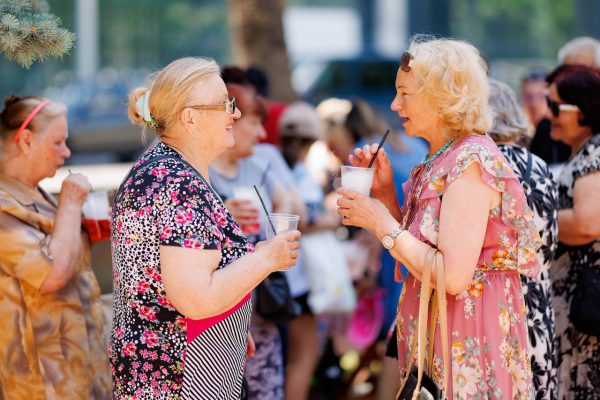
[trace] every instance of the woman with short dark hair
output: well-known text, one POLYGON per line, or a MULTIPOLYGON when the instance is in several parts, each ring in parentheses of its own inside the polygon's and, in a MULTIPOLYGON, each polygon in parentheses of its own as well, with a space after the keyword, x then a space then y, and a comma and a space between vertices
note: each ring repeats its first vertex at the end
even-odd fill
MULTIPOLYGON (((559 210, 558 214, 559 244, 550 272, 553 285, 556 326, 559 348, 559 399, 585 399, 598 398, 600 389, 600 342, 598 330, 594 331, 587 326, 578 324, 577 313, 598 307, 600 288, 586 287, 586 283, 593 283, 600 274, 600 176, 600 73, 591 67, 563 65, 558 68, 548 76, 549 90, 548 100, 552 127, 551 137, 566 143, 571 149, 571 155, 562 172, 559 181, 559 210), (584 293, 592 296, 585 299, 580 298, 584 293)), ((600 325, 600 321, 591 319, 589 315, 583 318, 596 326, 600 325)))

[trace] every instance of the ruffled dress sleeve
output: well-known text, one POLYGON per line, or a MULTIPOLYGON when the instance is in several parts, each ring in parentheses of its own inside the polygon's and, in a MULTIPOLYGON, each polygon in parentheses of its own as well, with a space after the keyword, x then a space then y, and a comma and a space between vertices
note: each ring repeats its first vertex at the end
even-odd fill
MULTIPOLYGON (((488 186, 501 194, 501 205, 491 210, 482 251, 479 262, 481 266, 490 270, 497 269, 516 269, 519 273, 529 276, 537 276, 540 266, 535 254, 542 243, 533 221, 533 214, 527 205, 526 197, 517 177, 500 151, 488 135, 464 137, 447 151, 433 167, 419 195, 419 208, 424 210, 419 229, 421 234, 436 245, 441 204, 445 191, 471 164, 476 163, 480 169, 482 181, 488 186)), ((465 199, 465 206, 468 206, 469 199, 465 199)))

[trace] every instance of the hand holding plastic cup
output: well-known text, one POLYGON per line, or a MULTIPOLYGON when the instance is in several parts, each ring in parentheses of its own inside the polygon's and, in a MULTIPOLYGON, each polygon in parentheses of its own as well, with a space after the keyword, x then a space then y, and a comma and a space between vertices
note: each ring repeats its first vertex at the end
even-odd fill
MULTIPOLYGON (((254 206, 257 210, 257 212, 260 212, 261 205, 256 193, 252 186, 238 186, 233 188, 232 198, 238 200, 244 200, 251 201, 254 206)), ((256 235, 260 232, 261 228, 260 217, 257 217, 256 221, 253 223, 240 222, 241 227, 244 234, 249 235, 256 235)))
POLYGON ((110 209, 108 191, 98 191, 89 193, 82 207, 83 219, 83 223, 90 237, 93 242, 105 240, 109 239, 111 234, 110 223, 110 209))
POLYGON ((341 186, 350 189, 369 197, 374 175, 374 169, 372 168, 357 167, 351 166, 341 166, 341 186))
POLYGON ((268 217, 269 223, 266 224, 266 237, 268 241, 276 235, 297 229, 298 223, 300 218, 298 215, 275 213, 271 213, 268 217), (275 232, 272 230, 275 229, 275 232))

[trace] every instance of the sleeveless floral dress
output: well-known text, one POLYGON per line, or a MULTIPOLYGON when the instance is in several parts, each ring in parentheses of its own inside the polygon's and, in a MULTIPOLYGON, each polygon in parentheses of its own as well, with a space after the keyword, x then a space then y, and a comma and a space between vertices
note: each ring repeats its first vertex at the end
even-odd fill
MULTIPOLYGON (((406 200, 402 212, 402 224, 409 232, 420 240, 436 247, 438 242, 439 222, 442 197, 449 185, 474 163, 480 168, 482 180, 488 186, 501 193, 501 204, 490 211, 485 238, 471 285, 460 295, 447 295, 448 337, 451 372, 446 397, 456 399, 533 399, 533 391, 524 304, 519 274, 536 276, 540 267, 536 254, 541 242, 532 220, 532 213, 527 206, 525 195, 516 176, 490 137, 486 135, 473 135, 459 139, 437 159, 429 164, 415 167, 408 182, 404 186, 406 200)), ((398 308, 398 347, 399 363, 402 376, 408 374, 408 359, 416 337, 421 282, 409 273, 404 284, 398 308)), ((442 388, 444 375, 439 325, 435 332, 433 370, 427 372, 442 388)))

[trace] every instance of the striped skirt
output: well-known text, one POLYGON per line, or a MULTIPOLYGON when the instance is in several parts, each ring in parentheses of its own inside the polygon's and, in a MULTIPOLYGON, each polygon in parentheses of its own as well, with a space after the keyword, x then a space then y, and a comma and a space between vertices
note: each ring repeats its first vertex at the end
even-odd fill
POLYGON ((242 392, 249 324, 252 306, 250 294, 238 304, 228 311, 217 316, 201 320, 188 320, 188 342, 186 350, 184 375, 182 393, 182 399, 218 400, 239 400, 242 392))

